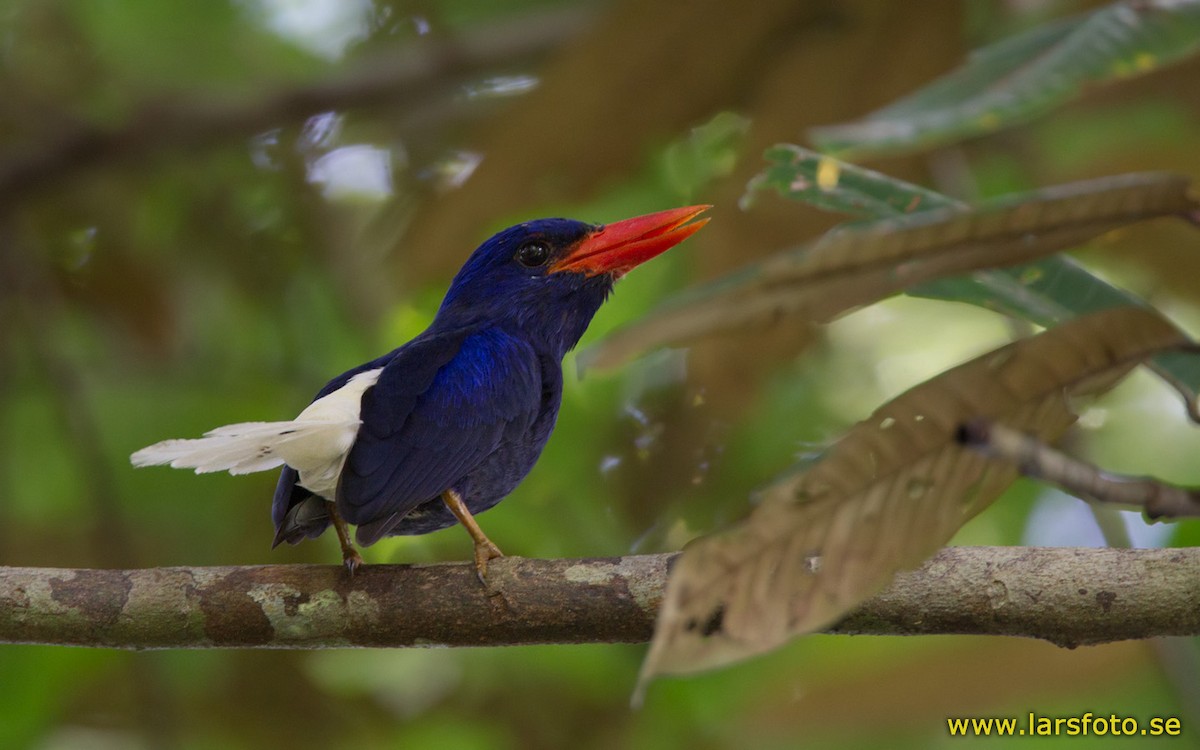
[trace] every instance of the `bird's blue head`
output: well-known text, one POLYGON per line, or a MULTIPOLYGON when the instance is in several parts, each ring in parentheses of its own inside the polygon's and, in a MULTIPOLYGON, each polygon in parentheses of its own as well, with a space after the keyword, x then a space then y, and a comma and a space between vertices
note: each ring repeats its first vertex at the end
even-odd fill
POLYGON ((667 250, 700 229, 709 219, 693 220, 709 206, 694 206, 655 213, 601 226, 568 219, 540 219, 509 227, 482 243, 456 275, 438 313, 435 325, 443 328, 484 324, 501 327, 523 337, 542 352, 562 357, 577 342, 618 278, 639 264, 667 250))

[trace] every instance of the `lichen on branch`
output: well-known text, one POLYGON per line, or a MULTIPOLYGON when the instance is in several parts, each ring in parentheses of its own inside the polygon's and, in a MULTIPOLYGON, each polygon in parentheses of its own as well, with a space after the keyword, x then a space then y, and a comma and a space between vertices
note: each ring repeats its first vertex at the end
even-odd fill
MULTIPOLYGON (((673 554, 597 559, 500 559, 489 568, 489 587, 480 586, 470 563, 367 566, 352 578, 339 566, 294 565, 116 570, 0 567, 0 642, 135 649, 403 647, 420 646, 490 646, 544 643, 644 642, 649 639, 673 554)), ((1200 634, 1200 548, 1139 550, 1003 547, 947 547, 915 571, 900 573, 890 587, 863 604, 828 632, 878 635, 987 634, 1035 637, 1068 646, 1156 636, 1200 634)))

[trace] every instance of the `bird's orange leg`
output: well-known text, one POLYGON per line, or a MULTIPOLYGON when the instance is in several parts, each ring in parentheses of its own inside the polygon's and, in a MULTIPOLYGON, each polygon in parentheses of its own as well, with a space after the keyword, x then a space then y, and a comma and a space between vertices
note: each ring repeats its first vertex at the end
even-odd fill
POLYGON ((326 507, 335 529, 341 549, 343 558, 343 563, 352 577, 356 571, 364 562, 359 552, 354 547, 350 539, 348 528, 345 522, 336 511, 335 503, 326 500, 326 507))
POLYGON ((481 581, 486 584, 487 567, 490 560, 505 556, 500 550, 486 535, 475 520, 458 493, 453 490, 447 490, 441 494, 445 505, 469 533, 474 542, 474 560, 477 574, 481 581))

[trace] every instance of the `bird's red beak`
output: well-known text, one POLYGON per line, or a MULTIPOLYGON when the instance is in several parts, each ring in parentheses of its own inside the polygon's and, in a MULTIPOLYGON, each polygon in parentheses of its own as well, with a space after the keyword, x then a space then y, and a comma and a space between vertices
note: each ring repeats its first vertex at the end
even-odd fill
POLYGON ((576 244, 570 251, 551 266, 550 272, 570 271, 584 273, 591 277, 606 272, 619 276, 688 238, 710 221, 707 217, 691 223, 692 219, 712 207, 706 204, 668 210, 631 218, 599 227, 576 244))

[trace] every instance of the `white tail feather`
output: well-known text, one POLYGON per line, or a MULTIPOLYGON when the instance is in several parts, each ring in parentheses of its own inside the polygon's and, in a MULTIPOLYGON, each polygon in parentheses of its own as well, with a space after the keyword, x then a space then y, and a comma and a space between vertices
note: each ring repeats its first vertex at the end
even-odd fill
POLYGON ((286 463, 298 469, 307 469, 311 464, 328 462, 332 457, 345 453, 348 447, 345 432, 350 431, 350 441, 358 426, 358 420, 353 422, 299 421, 245 423, 223 426, 207 432, 203 438, 167 440, 139 450, 130 457, 133 465, 138 467, 168 464, 175 468, 192 468, 198 473, 228 471, 233 474, 242 474, 271 469, 286 463))
POLYGON ((331 497, 346 456, 354 442, 360 423, 358 415, 362 393, 378 379, 379 370, 372 370, 355 376, 342 388, 314 402, 294 420, 275 422, 250 422, 222 426, 207 432, 202 438, 165 440, 132 453, 131 461, 134 466, 169 465, 174 468, 192 468, 198 473, 226 471, 236 475, 268 470, 286 464, 299 471, 301 484, 317 494, 331 497))

